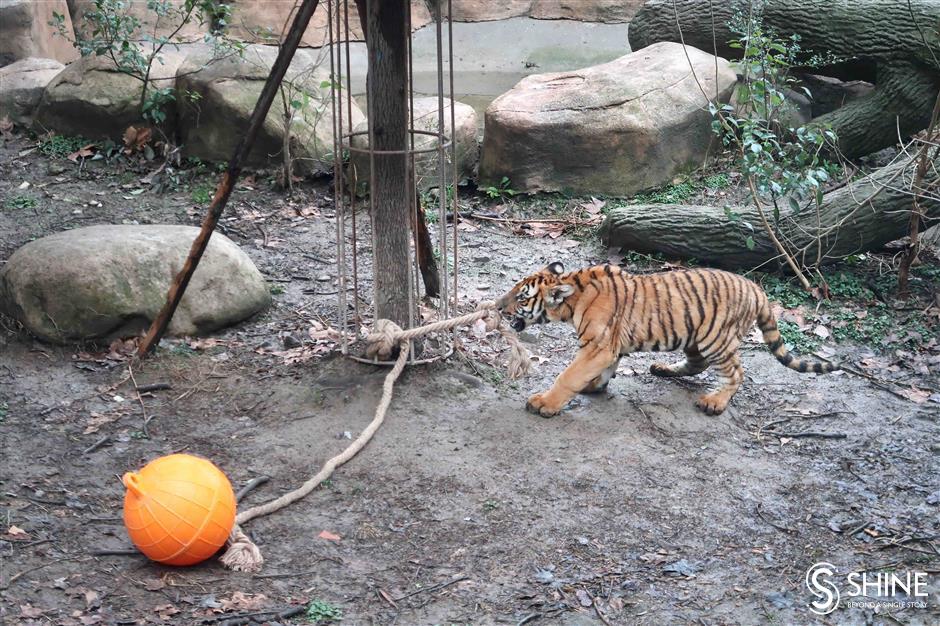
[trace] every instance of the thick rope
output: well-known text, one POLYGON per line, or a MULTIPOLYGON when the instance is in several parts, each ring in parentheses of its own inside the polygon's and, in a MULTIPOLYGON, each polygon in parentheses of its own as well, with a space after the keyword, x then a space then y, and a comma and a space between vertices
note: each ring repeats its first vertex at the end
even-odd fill
POLYGON ((277 511, 306 496, 331 475, 336 468, 353 458, 371 439, 383 422, 392 398, 394 385, 404 369, 410 352, 410 340, 444 330, 448 330, 488 317, 512 348, 509 366, 510 378, 518 378, 528 371, 530 364, 529 354, 518 339, 502 322, 495 310, 495 302, 482 302, 475 312, 447 320, 441 320, 418 328, 403 330, 390 320, 377 320, 374 330, 367 338, 367 354, 371 357, 388 358, 398 345, 400 351, 392 369, 386 376, 383 383, 383 392, 373 419, 354 441, 342 452, 326 461, 320 471, 296 489, 266 503, 249 509, 238 514, 229 537, 229 547, 221 558, 222 563, 231 570, 255 572, 259 571, 263 563, 263 557, 259 549, 241 529, 241 525, 255 518, 277 511))

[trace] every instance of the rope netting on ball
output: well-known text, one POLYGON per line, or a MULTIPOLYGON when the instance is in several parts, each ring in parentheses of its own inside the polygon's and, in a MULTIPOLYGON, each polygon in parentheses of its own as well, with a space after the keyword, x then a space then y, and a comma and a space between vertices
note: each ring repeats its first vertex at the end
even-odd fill
POLYGON ((299 487, 267 503, 253 507, 238 514, 232 531, 229 537, 229 545, 221 560, 225 566, 235 570, 253 572, 259 571, 263 563, 263 557, 259 549, 240 527, 248 521, 277 511, 306 496, 331 475, 336 468, 353 458, 369 441, 382 424, 391 401, 395 383, 404 369, 409 357, 411 341, 438 332, 445 331, 486 319, 488 330, 498 330, 511 348, 507 374, 514 379, 524 376, 530 368, 530 355, 513 331, 507 327, 496 309, 494 301, 482 302, 474 312, 407 330, 403 330, 393 322, 383 319, 377 320, 372 331, 367 338, 367 355, 373 358, 390 358, 397 348, 399 352, 392 369, 386 376, 383 385, 383 392, 373 419, 352 443, 339 454, 326 461, 319 471, 299 487))

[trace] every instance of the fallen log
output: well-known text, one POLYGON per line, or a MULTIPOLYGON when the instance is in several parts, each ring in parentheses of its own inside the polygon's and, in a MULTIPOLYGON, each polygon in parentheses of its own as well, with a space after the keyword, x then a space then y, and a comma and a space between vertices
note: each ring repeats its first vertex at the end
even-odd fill
MULTIPOLYGON (((907 158, 825 195, 819 209, 809 207, 796 212, 782 207, 776 235, 796 254, 796 261, 805 265, 814 264, 819 253, 823 262, 837 260, 853 254, 879 249, 887 243, 907 236, 913 201, 911 186, 916 165, 907 158)), ((778 252, 763 228, 757 211, 751 206, 727 210, 719 207, 680 205, 631 205, 612 209, 601 227, 601 238, 607 245, 645 253, 661 253, 670 258, 695 259, 714 265, 733 268, 753 268, 779 258, 778 252)), ((940 219, 940 202, 934 192, 923 197, 921 202, 927 223, 940 219)), ((940 157, 936 156, 921 188, 936 188, 940 181, 940 157)))
POLYGON ((729 47, 727 42, 740 37, 729 30, 728 23, 734 13, 750 14, 752 2, 755 14, 784 38, 796 33, 804 50, 839 58, 840 62, 831 66, 813 69, 814 73, 842 79, 874 82, 875 88, 871 93, 817 118, 816 123, 829 125, 838 134, 841 152, 852 159, 898 143, 899 132, 905 138, 927 127, 940 82, 940 37, 937 26, 940 15, 940 0, 778 0, 733 0, 721 2, 710 0, 648 0, 631 22, 628 36, 632 49, 637 50, 659 41, 680 41, 683 37, 686 44, 729 58, 740 56, 740 51, 729 47))

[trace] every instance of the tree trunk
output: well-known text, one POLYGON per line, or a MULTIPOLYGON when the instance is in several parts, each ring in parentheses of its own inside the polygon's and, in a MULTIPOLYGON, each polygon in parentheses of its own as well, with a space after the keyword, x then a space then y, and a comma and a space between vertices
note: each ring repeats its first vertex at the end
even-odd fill
MULTIPOLYGON (((600 229, 602 238, 608 245, 646 253, 662 253, 671 258, 692 258, 725 267, 752 268, 778 257, 778 253, 762 227, 756 210, 750 207, 734 209, 730 218, 723 208, 704 206, 672 205, 635 205, 613 209, 600 229), (748 249, 747 242, 749 236, 753 241, 753 249, 748 249)), ((818 251, 816 233, 821 233, 822 260, 833 260, 882 247, 886 243, 906 236, 913 202, 910 186, 915 164, 905 161, 886 167, 865 178, 825 195, 819 210, 819 226, 815 207, 803 209, 798 215, 788 211, 781 215, 778 236, 797 252, 797 262, 815 263, 818 251)), ((940 218, 940 202, 922 197, 921 206, 926 218, 940 218)), ((937 184, 940 157, 936 157, 923 182, 924 187, 937 184)))
MULTIPOLYGON (((374 159, 374 188, 369 190, 374 199, 373 229, 376 319, 389 319, 403 328, 410 328, 409 296, 411 289, 409 282, 410 265, 408 261, 410 212, 406 182, 408 171, 406 154, 375 154, 374 159)), ((372 112, 369 122, 373 133, 373 149, 403 151, 407 145, 408 66, 406 53, 407 45, 406 12, 410 10, 409 0, 373 0, 368 3, 367 41, 369 72, 367 90, 372 112)))
MULTIPOLYGON (((410 169, 414 183, 415 213, 411 217, 411 224, 415 238, 416 256, 427 296, 435 298, 439 297, 440 291, 440 279, 438 269, 433 254, 433 246, 427 225, 426 215, 421 204, 420 194, 413 169, 410 169)), ((362 29, 364 39, 368 42, 368 23, 367 0, 356 0, 356 6, 362 29)), ((356 185, 353 185, 351 193, 357 193, 356 185)))
MULTIPOLYGON (((754 11, 783 37, 798 33, 803 50, 850 60, 827 68, 813 69, 814 73, 845 79, 875 80, 875 91, 817 119, 816 123, 830 125, 837 134, 842 152, 849 157, 860 156, 897 143, 899 126, 903 137, 927 127, 935 97, 940 85, 940 65, 930 49, 940 50, 937 24, 940 19, 940 0, 911 0, 910 10, 907 1, 889 0, 767 0, 762 3, 753 0, 754 11)), ((630 23, 629 38, 632 49, 637 50, 659 41, 680 41, 678 19, 685 43, 729 58, 740 56, 740 50, 730 48, 726 43, 740 36, 731 32, 727 24, 736 11, 748 16, 752 0, 649 0, 630 23)))

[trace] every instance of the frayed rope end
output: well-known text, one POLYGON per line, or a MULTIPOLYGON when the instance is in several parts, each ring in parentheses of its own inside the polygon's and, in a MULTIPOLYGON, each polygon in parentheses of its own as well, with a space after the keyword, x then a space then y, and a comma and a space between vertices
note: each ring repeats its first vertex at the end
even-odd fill
POLYGON ((511 345, 511 352, 507 368, 510 379, 515 380, 524 377, 529 373, 531 366, 531 359, 530 354, 526 348, 516 339, 515 341, 510 341, 511 345))
POLYGON ((220 559, 224 566, 235 571, 256 572, 261 570, 264 560, 260 550, 242 530, 239 525, 234 525, 229 537, 229 545, 225 552, 220 559))

